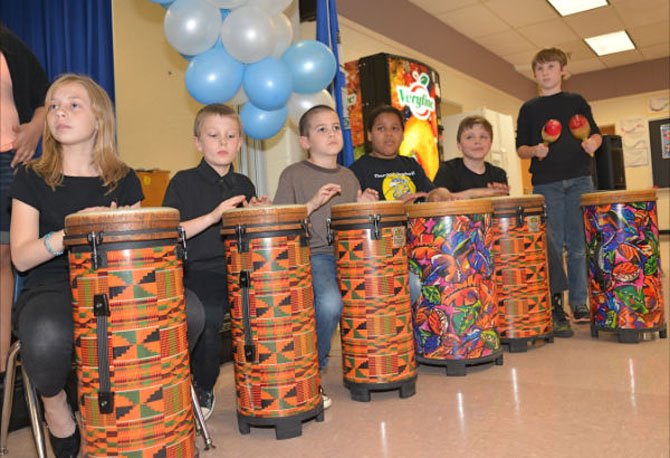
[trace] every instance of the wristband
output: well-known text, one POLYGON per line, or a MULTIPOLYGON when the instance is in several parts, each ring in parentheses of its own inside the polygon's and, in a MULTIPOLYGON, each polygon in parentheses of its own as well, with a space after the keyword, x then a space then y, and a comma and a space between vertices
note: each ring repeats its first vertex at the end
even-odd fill
POLYGON ((56 257, 61 255, 65 252, 62 250, 58 251, 54 250, 50 243, 50 240, 54 233, 53 231, 48 233, 42 238, 44 246, 49 253, 53 256, 56 257))

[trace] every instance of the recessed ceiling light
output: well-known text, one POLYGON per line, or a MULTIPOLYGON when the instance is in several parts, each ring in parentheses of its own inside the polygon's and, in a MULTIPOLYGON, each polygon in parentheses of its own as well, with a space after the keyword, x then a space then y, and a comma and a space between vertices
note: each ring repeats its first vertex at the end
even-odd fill
POLYGON ((547 0, 561 16, 565 16, 597 8, 608 5, 607 0, 547 0))
POLYGON ((635 46, 626 32, 622 30, 617 32, 596 36, 584 39, 586 42, 598 56, 602 56, 619 52, 635 49, 635 46))

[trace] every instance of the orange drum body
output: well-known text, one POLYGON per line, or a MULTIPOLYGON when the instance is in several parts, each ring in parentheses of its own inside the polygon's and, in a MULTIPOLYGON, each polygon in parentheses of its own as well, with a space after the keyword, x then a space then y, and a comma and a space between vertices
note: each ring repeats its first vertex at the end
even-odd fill
POLYGON ((492 254, 493 236, 491 224, 492 205, 489 199, 467 200, 407 205, 409 221, 408 240, 410 251, 410 268, 422 278, 422 293, 414 311, 414 333, 419 363, 445 366, 447 375, 465 375, 465 366, 494 361, 500 365, 503 361, 502 351, 495 325, 497 316, 496 289, 492 254))
POLYGON ((342 292, 344 305, 340 322, 344 384, 350 389, 352 400, 370 401, 370 391, 381 391, 398 389, 401 399, 415 394, 416 368, 408 278, 408 264, 406 244, 406 215, 402 202, 390 201, 343 204, 334 205, 331 210, 331 224, 337 261, 338 281, 342 292))
POLYGON ((593 337, 597 337, 599 331, 608 331, 616 333, 620 342, 638 342, 641 333, 658 331, 661 338, 667 338, 667 329, 664 317, 661 270, 655 190, 615 191, 584 194, 581 201, 584 218, 590 295, 591 331, 593 337))
POLYGON ((518 197, 503 197, 491 199, 494 207, 493 220, 493 251, 498 304, 497 329, 502 343, 509 345, 509 352, 522 352, 528 350, 528 343, 540 338, 553 343, 553 332, 547 256, 547 250, 544 199, 540 194, 518 197))
POLYGON ((302 432, 301 421, 315 417, 319 421, 323 420, 323 402, 319 391, 320 385, 308 233, 306 224, 307 210, 303 205, 278 206, 237 209, 224 212, 222 233, 224 240, 228 269, 228 288, 230 297, 239 429, 242 434, 250 434, 250 426, 274 426, 277 439, 299 436, 302 432))
POLYGON ((182 248, 178 234, 179 212, 172 209, 158 208, 77 213, 65 218, 65 243, 69 251, 70 280, 73 298, 74 333, 83 442, 82 454, 88 457, 120 456, 125 457, 195 457, 194 431, 185 309, 182 276, 182 248))

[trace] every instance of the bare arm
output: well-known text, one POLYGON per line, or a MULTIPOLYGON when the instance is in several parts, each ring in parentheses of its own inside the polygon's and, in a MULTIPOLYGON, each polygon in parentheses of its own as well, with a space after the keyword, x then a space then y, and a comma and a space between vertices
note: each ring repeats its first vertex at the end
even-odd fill
POLYGON ((523 159, 531 159, 536 156, 539 160, 544 159, 547 155, 549 151, 549 147, 543 143, 538 144, 533 146, 523 145, 518 148, 517 151, 518 156, 523 159))
POLYGON ((588 138, 581 143, 582 147, 586 153, 593 157, 597 149, 601 146, 602 142, 602 136, 599 134, 593 134, 588 138))
POLYGON ((11 163, 11 168, 19 164, 24 163, 31 159, 35 152, 40 137, 44 127, 46 116, 46 110, 43 106, 36 109, 30 122, 16 126, 14 130, 16 137, 13 143, 13 148, 17 151, 11 163))
MULTIPOLYGON (((43 238, 39 238, 39 211, 33 207, 16 199, 12 199, 12 215, 10 231, 10 245, 12 260, 18 271, 25 271, 30 269, 54 258, 54 256, 46 249, 43 238)), ((51 248, 56 251, 62 251, 64 247, 63 242, 64 232, 62 229, 53 233, 49 241, 51 248)))
POLYGON ((187 240, 199 234, 211 226, 220 222, 224 211, 235 208, 241 203, 246 202, 244 195, 237 195, 222 202, 210 212, 199 217, 197 217, 187 221, 183 221, 179 224, 185 229, 187 240))
POLYGON ((329 201, 333 197, 337 194, 341 193, 341 186, 333 183, 328 183, 330 184, 323 185, 315 194, 306 204, 309 215, 329 201))

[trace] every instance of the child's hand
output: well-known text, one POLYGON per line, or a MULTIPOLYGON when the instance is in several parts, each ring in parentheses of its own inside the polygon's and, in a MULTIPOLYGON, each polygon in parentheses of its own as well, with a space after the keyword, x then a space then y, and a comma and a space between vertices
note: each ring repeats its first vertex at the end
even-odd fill
POLYGON ((434 190, 429 193, 427 198, 427 202, 437 202, 455 200, 458 198, 452 194, 444 187, 441 187, 434 190))
POLYGON ((314 211, 319 208, 330 200, 334 196, 341 193, 341 186, 336 184, 331 183, 325 185, 320 188, 310 201, 309 200, 306 204, 308 210, 308 214, 310 214, 314 211))
POLYGON ((504 183, 494 182, 489 182, 491 183, 487 183, 487 188, 492 191, 491 195, 509 195, 509 187, 508 185, 504 183))
POLYGON ((548 145, 547 145, 543 143, 540 143, 534 147, 534 156, 540 160, 542 160, 548 155, 549 149, 548 145))
POLYGON ((223 212, 227 210, 236 208, 241 204, 246 204, 246 199, 244 195, 238 195, 221 202, 213 211, 209 213, 211 224, 216 224, 221 221, 223 212))
POLYGON ((418 192, 414 193, 407 193, 399 197, 398 200, 401 201, 406 204, 409 203, 413 203, 416 199, 428 196, 428 193, 424 192, 418 192))
MULTIPOLYGON (((119 209, 118 204, 114 201, 112 201, 109 207, 104 206, 100 206, 90 207, 80 210, 80 213, 86 213, 94 211, 103 211, 110 210, 119 209)), ((121 208, 130 208, 127 206, 125 206, 121 208)))
POLYGON ((378 201, 379 199, 379 195, 377 191, 371 188, 366 188, 365 191, 358 190, 357 194, 357 198, 356 200, 357 202, 374 201, 378 201))
POLYGON ((595 153, 598 148, 599 147, 598 142, 595 141, 593 137, 590 137, 583 141, 582 140, 581 146, 586 153, 590 156, 592 157, 596 154, 595 153))
MULTIPOLYGON (((248 204, 248 206, 257 206, 259 207, 264 206, 268 206, 272 205, 272 201, 270 200, 268 196, 263 195, 257 198, 255 196, 251 198, 248 204)), ((247 206, 247 204, 244 205, 247 206)))

